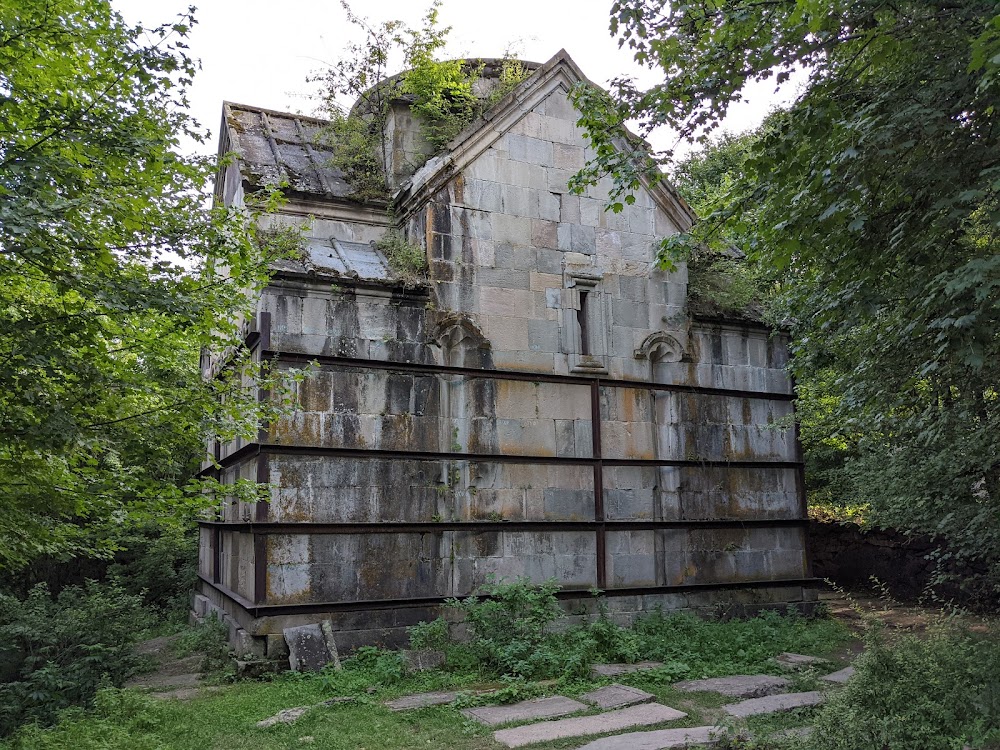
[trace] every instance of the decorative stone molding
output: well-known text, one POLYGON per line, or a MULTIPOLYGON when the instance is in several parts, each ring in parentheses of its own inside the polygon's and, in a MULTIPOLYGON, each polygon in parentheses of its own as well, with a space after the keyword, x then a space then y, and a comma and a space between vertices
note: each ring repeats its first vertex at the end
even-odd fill
POLYGON ((680 362, 684 353, 683 346, 671 335, 661 331, 650 334, 634 352, 635 359, 646 359, 652 363, 659 362, 680 362))

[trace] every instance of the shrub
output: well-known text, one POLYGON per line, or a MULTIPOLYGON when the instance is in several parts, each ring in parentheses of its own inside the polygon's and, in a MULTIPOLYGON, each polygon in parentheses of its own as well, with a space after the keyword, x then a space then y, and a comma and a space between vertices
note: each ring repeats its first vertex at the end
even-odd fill
POLYGON ((66 587, 53 599, 45 583, 34 586, 23 601, 8 595, 0 595, 0 628, 6 636, 0 647, 0 734, 7 735, 25 721, 52 723, 59 711, 73 705, 88 705, 101 685, 120 685, 141 667, 142 659, 134 653, 133 646, 149 620, 141 597, 127 592, 118 584, 89 581, 84 587, 66 587))
POLYGON ((843 689, 834 694, 818 715, 815 734, 808 745, 815 750, 854 750, 858 748, 877 748, 881 750, 959 750, 967 743, 972 747, 997 747, 1000 742, 1000 641, 997 636, 970 633, 944 624, 922 636, 906 635, 891 642, 877 623, 867 625, 866 648, 854 664, 857 672, 843 689))
POLYGON ((173 621, 185 621, 190 605, 190 599, 197 577, 198 551, 198 532, 196 528, 161 527, 150 525, 125 536, 120 543, 124 549, 115 556, 115 561, 108 569, 108 576, 129 593, 142 596, 146 604, 173 621))

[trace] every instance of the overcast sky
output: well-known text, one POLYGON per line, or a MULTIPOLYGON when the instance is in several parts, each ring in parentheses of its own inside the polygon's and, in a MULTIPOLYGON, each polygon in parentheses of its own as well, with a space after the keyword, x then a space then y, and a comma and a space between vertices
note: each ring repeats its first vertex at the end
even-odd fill
MULTIPOLYGON (((330 0, 204 0, 196 12, 197 23, 189 40, 192 55, 201 61, 202 68, 191 90, 192 115, 211 132, 213 148, 217 138, 223 99, 277 110, 315 114, 316 103, 308 97, 316 88, 306 82, 308 74, 341 57, 348 42, 361 40, 358 30, 347 22, 338 1, 330 0)), ((440 17, 443 26, 452 25, 447 57, 501 57, 509 47, 522 59, 544 62, 564 47, 590 79, 602 85, 618 75, 630 74, 647 83, 653 80, 651 72, 635 67, 627 50, 620 50, 608 31, 610 0, 445 0, 440 17)), ((148 26, 170 21, 187 9, 190 0, 111 0, 127 21, 148 26)), ((356 0, 352 5, 356 13, 376 22, 398 18, 418 27, 428 4, 412 0, 356 0)), ((742 132, 760 122, 770 107, 779 102, 768 85, 751 91, 750 101, 732 109, 725 129, 742 132)), ((651 139, 658 150, 673 145, 671 134, 663 132, 651 139)))

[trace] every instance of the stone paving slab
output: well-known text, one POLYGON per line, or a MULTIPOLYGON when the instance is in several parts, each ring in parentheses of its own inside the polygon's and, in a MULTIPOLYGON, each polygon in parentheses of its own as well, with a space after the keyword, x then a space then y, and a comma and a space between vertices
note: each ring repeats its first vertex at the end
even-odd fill
POLYGON ((684 681, 673 684, 672 687, 683 692, 716 692, 729 697, 740 698, 758 698, 782 692, 790 685, 790 681, 786 678, 767 675, 734 675, 723 677, 684 681))
POLYGON ((596 677, 614 677, 634 672, 654 669, 662 666, 662 662, 650 661, 645 661, 632 664, 596 664, 592 666, 592 674, 596 677))
POLYGON ((791 710, 796 708, 814 706, 822 703, 825 697, 823 693, 818 691, 775 695, 746 700, 738 703, 723 705, 722 709, 729 715, 739 718, 791 710))
POLYGON ((856 671, 854 667, 849 666, 845 668, 833 673, 822 676, 818 679, 835 684, 844 684, 854 675, 856 671))
POLYGON ((458 692, 430 692, 405 696, 389 701, 385 702, 384 705, 393 711, 401 711, 417 709, 432 706, 447 704, 455 700, 459 694, 458 692))
POLYGON ((467 717, 486 725, 491 726, 526 720, 538 720, 562 716, 589 709, 586 705, 578 701, 561 696, 553 696, 522 701, 514 704, 463 709, 461 713, 467 717))
POLYGON ((786 652, 778 655, 773 661, 784 667, 795 670, 828 663, 827 660, 819 657, 786 652))
POLYGON ((648 702, 655 700, 655 695, 633 687, 627 686, 616 683, 587 693, 581 696, 582 700, 595 705, 604 710, 615 709, 648 702))
POLYGON ((496 741, 510 748, 514 748, 540 742, 614 732, 638 726, 648 726, 685 717, 685 713, 658 703, 653 703, 629 707, 596 715, 539 722, 534 724, 496 731, 493 736, 496 741))
POLYGON ((717 744, 716 736, 720 736, 724 733, 720 727, 710 726, 701 726, 630 733, 598 739, 583 746, 577 750, 665 750, 669 748, 685 748, 717 744))

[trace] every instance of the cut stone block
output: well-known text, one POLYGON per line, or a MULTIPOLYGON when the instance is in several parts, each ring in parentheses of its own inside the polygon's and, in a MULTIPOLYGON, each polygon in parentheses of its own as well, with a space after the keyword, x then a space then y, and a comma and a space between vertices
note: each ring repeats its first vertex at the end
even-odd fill
POLYGON ((662 666, 662 662, 650 661, 645 661, 632 664, 596 664, 592 666, 592 674, 596 677, 614 677, 634 672, 654 669, 662 666))
POLYGON ((721 736, 724 732, 720 727, 702 726, 631 733, 598 739, 581 747, 577 750, 665 750, 669 748, 679 748, 698 747, 715 744, 717 736, 721 736))
POLYGON ((587 705, 560 695, 523 701, 511 705, 493 706, 465 709, 461 713, 467 717, 486 725, 492 726, 526 720, 538 720, 566 715, 587 709, 587 705))
POLYGON ((430 693, 424 693, 405 696, 389 701, 384 704, 391 710, 396 711, 401 711, 417 709, 432 706, 447 704, 455 700, 458 696, 458 692, 434 692, 430 693))
POLYGON ((333 664, 338 670, 340 666, 339 656, 333 636, 332 625, 328 620, 321 623, 283 629, 283 634, 288 647, 290 668, 294 671, 318 671, 328 664, 333 664))
POLYGON ((724 677, 679 682, 672 685, 675 689, 685 692, 716 692, 726 696, 738 698, 755 698, 767 696, 781 692, 789 686, 790 681, 785 678, 766 675, 733 675, 724 677))
POLYGON ((822 676, 818 679, 835 684, 844 684, 854 675, 856 671, 854 667, 849 666, 845 668, 827 675, 822 676))
POLYGON ((409 672, 417 672, 440 668, 445 664, 445 655, 443 652, 434 650, 405 650, 400 652, 403 658, 406 670, 409 672))
POLYGON ((539 722, 534 724, 496 731, 493 736, 496 741, 507 747, 514 748, 536 743, 568 738, 608 733, 638 726, 647 726, 684 718, 687 714, 655 702, 626 708, 595 715, 539 722))
POLYGON ((825 697, 823 693, 818 691, 809 691, 809 692, 775 695, 752 699, 722 706, 723 710, 728 714, 738 718, 779 712, 818 705, 823 702, 825 697))
POLYGON ((785 652, 775 657, 774 661, 780 665, 789 669, 796 670, 827 663, 828 661, 819 657, 785 652))
POLYGON ((604 710, 614 709, 649 702, 655 699, 655 695, 633 687, 617 684, 612 684, 587 693, 581 696, 582 700, 595 705, 604 710))

